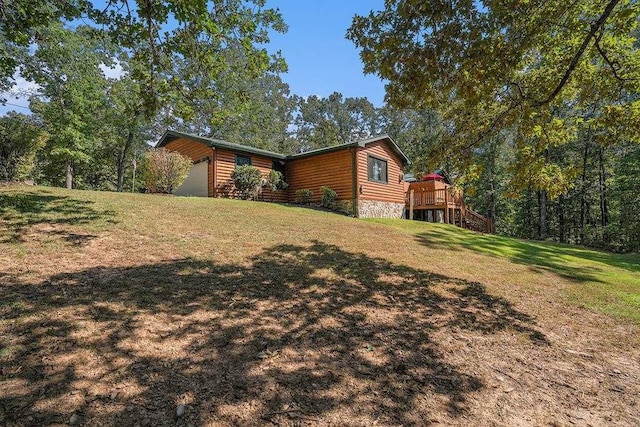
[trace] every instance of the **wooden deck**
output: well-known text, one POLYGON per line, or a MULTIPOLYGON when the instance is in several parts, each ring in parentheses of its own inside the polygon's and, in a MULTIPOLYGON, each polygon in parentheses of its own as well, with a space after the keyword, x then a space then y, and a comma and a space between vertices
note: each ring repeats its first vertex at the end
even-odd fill
POLYGON ((456 196, 451 194, 447 188, 435 189, 429 189, 419 183, 412 183, 407 192, 406 199, 406 208, 408 212, 408 219, 415 219, 432 222, 439 222, 451 224, 464 228, 479 232, 488 233, 493 233, 494 230, 492 221, 467 207, 462 196, 456 196))

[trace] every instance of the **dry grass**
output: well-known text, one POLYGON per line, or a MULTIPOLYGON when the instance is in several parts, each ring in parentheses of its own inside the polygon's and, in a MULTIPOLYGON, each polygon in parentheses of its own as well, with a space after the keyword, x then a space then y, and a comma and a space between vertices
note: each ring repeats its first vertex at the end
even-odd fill
POLYGON ((552 245, 517 247, 527 243, 469 234, 450 227, 398 221, 364 221, 308 209, 248 202, 10 187, 0 190, 0 425, 43 425, 68 422, 74 413, 82 425, 423 425, 438 423, 462 425, 638 425, 640 392, 640 329, 634 319, 640 277, 638 257, 614 258, 589 251, 582 257, 552 245), (576 290, 599 286, 598 291, 609 304, 592 303, 590 293, 576 290), (187 408, 181 418, 174 415, 178 404, 187 408), (617 315, 606 314, 610 307, 624 307, 617 315), (554 254, 560 257, 556 263, 547 258, 554 254), (621 289, 631 296, 620 299, 621 289))

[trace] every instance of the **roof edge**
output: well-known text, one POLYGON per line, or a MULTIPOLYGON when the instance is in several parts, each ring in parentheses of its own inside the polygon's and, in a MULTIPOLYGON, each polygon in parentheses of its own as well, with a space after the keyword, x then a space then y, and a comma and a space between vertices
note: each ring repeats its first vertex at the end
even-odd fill
POLYGON ((384 140, 388 140, 393 150, 402 160, 404 165, 410 164, 411 162, 406 155, 395 142, 388 134, 383 134, 373 137, 360 141, 358 141, 358 145, 362 147, 366 146, 368 144, 384 140))
POLYGON ((167 129, 158 142, 155 147, 158 148, 163 147, 172 141, 181 138, 191 139, 210 147, 219 148, 224 148, 241 152, 260 155, 281 160, 286 159, 286 156, 282 154, 266 150, 244 145, 233 143, 219 139, 204 137, 197 135, 167 129))
POLYGON ((376 142, 386 140, 388 141, 393 151, 399 156, 403 163, 403 165, 407 165, 411 163, 409 159, 388 134, 382 134, 362 140, 316 149, 305 152, 287 156, 287 159, 294 159, 308 157, 312 156, 354 147, 359 147, 363 148, 367 145, 376 142))
POLYGON ((340 144, 327 147, 324 147, 290 155, 287 156, 287 159, 295 159, 313 156, 349 148, 352 148, 358 146, 357 142, 352 142, 350 143, 340 144))
POLYGON ((177 139, 182 138, 191 139, 204 144, 210 147, 222 148, 269 157, 281 160, 298 159, 354 147, 362 147, 375 142, 387 140, 393 150, 400 158, 405 166, 411 163, 409 159, 388 134, 384 134, 353 142, 321 148, 291 155, 285 155, 278 153, 239 144, 233 143, 218 139, 205 137, 173 130, 167 129, 155 145, 156 148, 164 147, 169 143, 177 139))

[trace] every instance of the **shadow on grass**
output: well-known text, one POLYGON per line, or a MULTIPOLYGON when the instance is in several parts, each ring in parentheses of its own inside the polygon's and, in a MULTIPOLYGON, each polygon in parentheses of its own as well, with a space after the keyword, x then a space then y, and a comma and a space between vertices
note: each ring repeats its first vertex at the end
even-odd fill
POLYGON ((487 335, 505 330, 520 334, 533 345, 547 345, 547 341, 529 316, 514 309, 507 300, 489 295, 481 284, 439 276, 315 241, 307 246, 278 245, 265 251, 250 265, 223 265, 191 259, 123 268, 94 268, 79 272, 58 274, 39 284, 23 284, 3 278, 0 333, 1 346, 10 349, 2 361, 3 396, 0 400, 0 420, 8 424, 66 422, 75 410, 83 421, 118 425, 151 424, 275 424, 342 419, 346 424, 430 424, 429 415, 442 409, 453 418, 465 413, 469 396, 486 386, 478 377, 455 364, 455 356, 439 341, 464 330, 487 335), (178 402, 188 403, 186 414, 176 421, 175 409, 178 402), (63 404, 79 394, 84 397, 70 409, 63 404))
POLYGON ((635 272, 640 271, 640 257, 636 254, 615 254, 582 248, 574 246, 542 242, 520 240, 496 235, 485 235, 471 232, 449 231, 444 228, 420 232, 416 236, 417 242, 428 247, 435 247, 440 246, 455 250, 463 248, 478 252, 505 258, 520 264, 524 264, 533 268, 537 267, 557 274, 569 280, 582 282, 587 281, 599 282, 598 275, 604 270, 593 263, 600 263, 613 267, 635 272), (577 261, 567 258, 575 258, 577 261))
POLYGON ((93 207, 93 202, 75 199, 70 197, 51 195, 43 192, 33 193, 22 192, 18 193, 0 193, 0 220, 9 232, 1 243, 6 243, 25 240, 25 235, 32 226, 45 225, 53 228, 38 231, 56 235, 74 245, 83 245, 97 236, 86 234, 76 234, 54 227, 64 225, 83 225, 105 221, 109 223, 114 223, 115 212, 106 210, 98 210, 93 207))

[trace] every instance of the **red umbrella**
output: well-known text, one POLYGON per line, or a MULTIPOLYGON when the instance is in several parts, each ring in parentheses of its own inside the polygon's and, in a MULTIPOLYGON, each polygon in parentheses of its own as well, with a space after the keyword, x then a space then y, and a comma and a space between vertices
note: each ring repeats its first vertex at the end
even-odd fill
POLYGON ((427 175, 422 177, 423 182, 424 181, 427 181, 444 180, 444 179, 445 178, 440 175, 435 173, 431 173, 427 175))

